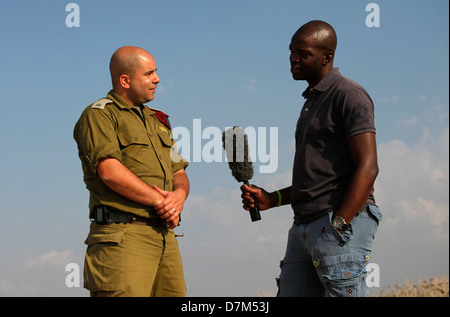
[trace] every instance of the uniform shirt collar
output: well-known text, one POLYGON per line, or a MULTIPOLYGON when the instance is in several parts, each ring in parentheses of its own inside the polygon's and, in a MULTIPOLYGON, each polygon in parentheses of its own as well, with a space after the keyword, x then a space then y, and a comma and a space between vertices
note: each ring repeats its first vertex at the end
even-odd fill
POLYGON ((306 99, 317 94, 325 91, 329 89, 330 87, 341 75, 338 67, 334 67, 336 68, 331 69, 326 75, 316 86, 312 88, 308 87, 302 94, 302 96, 306 99))
MULTIPOLYGON (((122 109, 131 109, 134 107, 130 105, 129 105, 127 101, 126 101, 118 94, 112 90, 110 90, 107 96, 107 98, 111 99, 114 103, 122 109)), ((145 108, 148 108, 148 110, 150 113, 150 115, 153 115, 155 112, 149 108, 147 107, 142 107, 142 105, 141 104, 141 109, 144 111, 145 108)))

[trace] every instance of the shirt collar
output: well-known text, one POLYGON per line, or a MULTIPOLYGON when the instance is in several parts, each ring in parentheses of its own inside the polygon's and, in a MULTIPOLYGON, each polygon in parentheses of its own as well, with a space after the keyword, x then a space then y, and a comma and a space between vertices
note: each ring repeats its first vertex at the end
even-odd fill
MULTIPOLYGON (((115 104, 119 106, 122 109, 132 109, 133 107, 126 102, 122 97, 112 90, 110 90, 107 97, 113 100, 115 104)), ((152 115, 155 113, 154 111, 147 107, 141 107, 143 111, 147 111, 143 109, 145 109, 148 108, 149 114, 152 115)))
POLYGON ((112 90, 110 90, 107 96, 109 98, 113 100, 113 102, 121 108, 124 109, 130 109, 133 107, 127 103, 121 96, 112 90))
POLYGON ((323 92, 329 89, 332 84, 341 76, 338 67, 335 67, 328 72, 324 78, 322 78, 320 82, 315 86, 311 88, 308 86, 306 90, 301 95, 305 98, 316 95, 318 93, 323 92))

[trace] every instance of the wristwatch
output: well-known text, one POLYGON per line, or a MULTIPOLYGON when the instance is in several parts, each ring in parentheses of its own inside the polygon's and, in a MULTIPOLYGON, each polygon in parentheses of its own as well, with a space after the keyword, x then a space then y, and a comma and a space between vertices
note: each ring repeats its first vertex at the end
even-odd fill
POLYGON ((345 231, 348 227, 348 225, 345 221, 345 219, 339 216, 334 216, 332 220, 332 226, 338 230, 342 230, 341 229, 345 231))

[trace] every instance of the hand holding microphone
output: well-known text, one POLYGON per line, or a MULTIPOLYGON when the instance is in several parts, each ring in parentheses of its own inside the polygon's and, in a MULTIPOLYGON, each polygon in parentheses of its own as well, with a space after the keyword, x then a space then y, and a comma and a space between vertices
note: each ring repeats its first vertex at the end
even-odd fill
POLYGON ((272 197, 269 193, 262 188, 256 186, 243 184, 241 187, 243 208, 249 211, 254 205, 258 205, 260 211, 269 209, 273 207, 272 197))
MULTIPOLYGON (((253 166, 250 157, 248 147, 248 141, 243 129, 240 127, 236 126, 223 132, 223 145, 225 149, 227 159, 233 176, 238 182, 242 182, 249 187, 248 181, 253 177, 253 166)), ((250 215, 252 221, 256 221, 261 220, 261 218, 258 205, 255 200, 253 207, 249 207, 250 215)))

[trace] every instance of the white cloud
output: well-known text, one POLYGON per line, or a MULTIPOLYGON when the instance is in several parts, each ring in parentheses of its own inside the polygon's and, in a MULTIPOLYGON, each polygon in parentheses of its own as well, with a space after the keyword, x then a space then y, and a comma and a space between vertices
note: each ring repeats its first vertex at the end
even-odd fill
POLYGON ((14 284, 7 280, 7 279, 0 277, 0 294, 4 296, 5 295, 9 295, 14 293, 15 292, 15 288, 14 284))
POLYGON ((401 193, 401 196, 412 194, 412 197, 424 195, 429 195, 434 196, 439 193, 448 192, 448 175, 449 171, 448 166, 449 158, 448 151, 449 147, 448 132, 448 128, 441 132, 440 136, 434 137, 426 128, 421 139, 411 146, 400 140, 394 140, 388 143, 380 144, 378 148, 378 152, 380 169, 380 174, 377 180, 378 187, 381 192, 401 193))
POLYGON ((375 257, 383 271, 386 280, 396 279, 399 283, 404 279, 424 278, 434 275, 448 274, 449 216, 449 130, 447 126, 437 134, 432 134, 428 128, 423 129, 422 137, 413 144, 408 144, 401 140, 395 140, 378 145, 378 155, 380 170, 375 186, 375 197, 383 213, 384 217, 375 241, 376 248, 375 257))
MULTIPOLYGON (((411 201, 402 200, 398 201, 396 205, 401 213, 400 213, 403 218, 413 222, 421 222, 423 229, 428 227, 436 240, 448 241, 448 221, 449 223, 448 214, 448 207, 427 199, 419 198, 411 201)), ((399 222, 395 225, 398 226, 399 222)))
MULTIPOLYGON (((1 262, 0 271, 0 296, 87 296, 86 291, 81 287, 70 288, 66 286, 65 282, 68 272, 65 271, 67 264, 74 263, 78 265, 81 275, 83 260, 71 250, 58 251, 53 249, 38 255, 30 257, 28 252, 23 252, 19 255, 25 257, 23 260, 13 255, 8 256, 6 260, 1 262)), ((80 284, 83 284, 80 278, 80 284)))
POLYGON ((251 92, 254 92, 256 88, 256 84, 257 80, 255 78, 251 78, 248 83, 247 86, 247 90, 251 92))
POLYGON ((401 119, 395 120, 395 123, 397 127, 412 127, 417 126, 419 125, 421 121, 419 117, 418 116, 406 114, 401 119))
POLYGON ((55 250, 51 250, 38 256, 24 261, 24 266, 27 268, 42 267, 47 265, 50 266, 60 267, 64 267, 76 258, 72 250, 66 250, 59 252, 55 250))
POLYGON ((417 99, 422 102, 426 102, 428 100, 428 96, 423 94, 424 95, 419 95, 418 94, 417 99))
POLYGON ((385 96, 381 98, 381 102, 385 103, 389 103, 391 102, 395 103, 399 102, 400 98, 398 95, 394 95, 392 96, 385 96))

